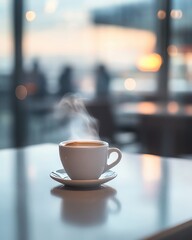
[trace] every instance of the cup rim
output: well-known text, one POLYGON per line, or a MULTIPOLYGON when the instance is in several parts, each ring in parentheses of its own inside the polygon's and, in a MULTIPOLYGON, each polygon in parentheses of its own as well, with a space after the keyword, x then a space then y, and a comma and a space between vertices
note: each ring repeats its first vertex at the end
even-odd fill
MULTIPOLYGON (((77 148, 77 146, 72 146, 66 145, 74 142, 82 142, 80 143, 84 142, 99 143, 103 145, 94 146, 91 146, 91 148, 100 148, 108 146, 107 147, 110 145, 105 141, 99 140, 81 139, 83 140, 79 139, 72 139, 74 140, 69 140, 63 141, 59 143, 59 147, 72 148, 77 148)), ((87 146, 78 146, 78 148, 87 148, 87 146)))

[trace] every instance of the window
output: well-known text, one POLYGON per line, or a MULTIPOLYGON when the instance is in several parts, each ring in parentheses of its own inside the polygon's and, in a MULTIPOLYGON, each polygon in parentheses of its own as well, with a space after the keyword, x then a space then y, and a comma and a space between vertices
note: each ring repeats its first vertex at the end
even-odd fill
POLYGON ((0 147, 7 147, 11 146, 11 137, 12 123, 11 100, 10 96, 11 94, 11 75, 13 67, 13 52, 12 29, 12 19, 10 19, 11 5, 12 1, 8 0, 0 0, 0 13, 1 17, 0 40, 0 130, 1 134, 0 143, 0 147))
MULTIPOLYGON (((0 0, 0 7, 2 26, 0 30, 1 37, 0 52, 0 95, 1 99, 0 106, 1 110, 0 123, 0 129, 4 137, 0 141, 0 147, 11 146, 12 123, 16 122, 12 116, 22 116, 11 111, 11 99, 15 94, 25 107, 25 116, 28 130, 26 144, 31 144, 48 141, 59 141, 59 138, 63 139, 63 133, 49 130, 54 128, 53 119, 53 109, 66 93, 76 93, 84 98, 89 99, 99 96, 110 96, 115 101, 124 100, 135 101, 150 98, 155 99, 163 78, 168 86, 170 96, 185 96, 191 92, 192 73, 191 68, 192 62, 191 45, 190 10, 191 4, 190 0, 181 1, 177 0, 162 1, 152 0, 108 0, 104 1, 74 0, 69 1, 53 0, 34 1, 30 0, 23 1, 24 6, 23 10, 22 63, 22 76, 21 83, 13 89, 10 78, 14 68, 13 59, 13 49, 12 16, 12 1, 0 0), (158 44, 164 41, 164 32, 165 28, 172 35, 168 39, 169 46, 158 44), (167 62, 170 56, 170 67, 162 71, 161 67, 167 62), (170 12, 167 16, 166 7, 172 2, 170 12), (168 53, 165 59, 162 55, 162 49, 168 53), (171 20, 169 30, 166 19, 171 20), (102 83, 98 79, 106 79, 102 83), (168 83, 167 75, 171 79, 168 83)), ((167 90, 165 85, 163 91, 167 90)))
POLYGON ((192 14, 190 10, 192 6, 192 1, 188 0, 183 1, 173 0, 172 5, 172 9, 170 14, 171 22, 171 42, 168 48, 168 52, 170 57, 170 75, 169 90, 171 94, 176 94, 180 96, 186 95, 192 91, 192 70, 191 72, 192 66, 192 37, 191 20, 192 14))

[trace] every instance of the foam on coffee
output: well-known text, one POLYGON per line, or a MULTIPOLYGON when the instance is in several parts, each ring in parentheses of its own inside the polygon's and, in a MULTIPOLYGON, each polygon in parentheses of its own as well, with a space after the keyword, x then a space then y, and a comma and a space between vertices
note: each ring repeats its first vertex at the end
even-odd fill
POLYGON ((97 147, 105 145, 103 144, 105 143, 97 142, 84 142, 86 141, 80 142, 81 141, 77 142, 79 141, 73 141, 75 142, 71 142, 64 145, 66 146, 73 147, 97 147))

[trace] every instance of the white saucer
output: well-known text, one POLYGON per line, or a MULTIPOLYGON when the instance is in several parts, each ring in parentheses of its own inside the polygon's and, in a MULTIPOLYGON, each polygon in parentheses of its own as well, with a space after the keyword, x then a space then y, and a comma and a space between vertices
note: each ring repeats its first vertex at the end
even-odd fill
POLYGON ((94 187, 99 186, 99 185, 107 182, 113 179, 117 176, 117 173, 113 172, 114 171, 109 170, 102 174, 99 179, 89 180, 71 180, 67 174, 64 169, 59 169, 61 170, 54 171, 50 173, 50 177, 56 181, 59 182, 68 186, 81 187, 94 187))

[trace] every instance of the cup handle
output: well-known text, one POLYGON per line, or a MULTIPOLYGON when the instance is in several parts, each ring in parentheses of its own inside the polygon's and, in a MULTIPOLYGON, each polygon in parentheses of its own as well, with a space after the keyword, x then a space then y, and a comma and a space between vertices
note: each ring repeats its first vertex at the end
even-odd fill
POLYGON ((112 203, 113 201, 114 208, 112 209, 113 208, 109 208, 109 212, 115 214, 119 212, 121 208, 121 205, 119 201, 116 197, 114 197, 110 199, 111 201, 112 203))
POLYGON ((110 164, 106 164, 104 171, 104 172, 110 169, 119 163, 122 157, 122 155, 121 151, 117 148, 109 148, 108 151, 108 159, 110 155, 110 154, 114 152, 116 152, 118 155, 117 159, 115 160, 110 164))

